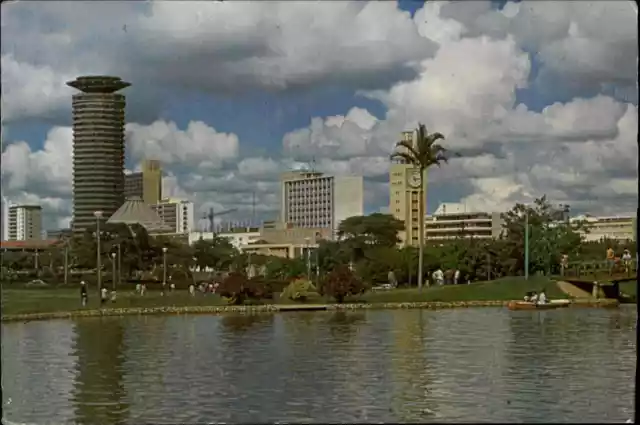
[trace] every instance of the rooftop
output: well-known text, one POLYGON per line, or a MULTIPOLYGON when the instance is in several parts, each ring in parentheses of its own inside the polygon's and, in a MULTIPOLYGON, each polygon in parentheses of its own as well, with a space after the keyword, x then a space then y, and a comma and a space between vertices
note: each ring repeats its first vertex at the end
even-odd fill
POLYGON ((129 83, 121 80, 121 78, 112 76, 82 76, 74 80, 66 83, 68 86, 73 87, 86 93, 113 93, 132 85, 129 83))
POLYGON ((143 202, 143 200, 139 197, 132 197, 127 199, 123 205, 107 220, 107 223, 139 224, 146 228, 148 232, 152 233, 161 232, 171 232, 171 227, 165 224, 156 212, 143 202))

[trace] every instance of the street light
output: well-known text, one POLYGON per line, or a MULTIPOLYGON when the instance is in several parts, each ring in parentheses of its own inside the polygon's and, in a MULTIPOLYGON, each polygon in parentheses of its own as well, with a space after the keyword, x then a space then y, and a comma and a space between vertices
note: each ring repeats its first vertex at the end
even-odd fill
POLYGON ((304 240, 305 240, 306 251, 307 271, 307 278, 310 282, 311 278, 311 271, 310 250, 310 246, 309 248, 310 242, 310 238, 305 236, 304 240))
POLYGON ((100 220, 103 216, 103 212, 98 210, 93 213, 96 218, 96 225, 97 223, 96 232, 97 256, 97 280, 99 296, 101 296, 102 285, 101 276, 101 253, 100 230, 100 220))
POLYGON ((167 246, 162 248, 163 254, 163 273, 162 292, 162 296, 164 293, 164 289, 166 285, 166 275, 167 267, 166 254, 168 250, 167 246))
POLYGON ((112 291, 115 292, 116 290, 116 255, 118 255, 114 252, 111 253, 112 263, 112 291))

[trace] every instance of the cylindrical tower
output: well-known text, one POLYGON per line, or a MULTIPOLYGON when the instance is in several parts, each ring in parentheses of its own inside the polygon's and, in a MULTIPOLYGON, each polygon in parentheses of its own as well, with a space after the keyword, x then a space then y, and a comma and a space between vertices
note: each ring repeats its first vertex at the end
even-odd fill
POLYGON ((73 96, 72 104, 73 114, 73 220, 72 224, 74 232, 81 232, 96 223, 95 211, 102 211, 104 220, 108 219, 124 202, 124 160, 125 156, 124 135, 125 113, 125 96, 115 92, 131 85, 117 77, 103 76, 84 76, 66 84, 83 92, 73 96))

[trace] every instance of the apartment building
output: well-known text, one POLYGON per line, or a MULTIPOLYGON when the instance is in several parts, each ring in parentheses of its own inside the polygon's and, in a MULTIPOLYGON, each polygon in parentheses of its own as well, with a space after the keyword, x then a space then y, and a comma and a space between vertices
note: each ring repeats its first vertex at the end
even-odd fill
POLYGON ((168 198, 149 206, 157 213, 164 223, 172 229, 172 233, 179 234, 190 234, 194 228, 194 204, 190 201, 168 198))
POLYGON ((431 241, 447 240, 459 238, 468 238, 487 239, 496 238, 500 236, 503 230, 503 226, 504 222, 499 212, 476 212, 468 211, 465 205, 460 203, 441 203, 433 214, 426 217, 425 224, 425 232, 426 240, 431 241))
POLYGON ((124 187, 125 193, 125 198, 133 198, 137 197, 143 200, 146 204, 153 205, 161 202, 162 196, 162 170, 160 161, 156 160, 144 160, 142 163, 142 171, 125 175, 124 187))
POLYGON ((42 207, 38 205, 13 205, 8 207, 8 235, 7 240, 12 241, 42 240, 42 207))
MULTIPOLYGON (((399 160, 390 165, 389 176, 389 186, 390 194, 388 212, 397 219, 403 221, 405 227, 398 235, 401 246, 418 246, 419 242, 419 221, 420 213, 419 206, 420 196, 424 197, 424 210, 426 213, 426 191, 427 177, 426 172, 421 176, 419 170, 412 165, 399 160), (420 190, 421 179, 424 181, 424 191, 420 190)), ((402 134, 403 140, 415 142, 414 132, 408 131, 402 134)))
POLYGON ((362 176, 353 176, 339 177, 327 175, 320 172, 300 170, 284 173, 281 177, 281 222, 294 227, 311 228, 329 228, 336 231, 341 221, 349 217, 364 214, 364 188, 362 176))
POLYGON ((635 240, 636 218, 631 215, 609 216, 598 216, 582 215, 570 218, 571 222, 584 221, 588 230, 581 232, 585 241, 599 241, 603 239, 610 239, 622 242, 629 240, 635 240))

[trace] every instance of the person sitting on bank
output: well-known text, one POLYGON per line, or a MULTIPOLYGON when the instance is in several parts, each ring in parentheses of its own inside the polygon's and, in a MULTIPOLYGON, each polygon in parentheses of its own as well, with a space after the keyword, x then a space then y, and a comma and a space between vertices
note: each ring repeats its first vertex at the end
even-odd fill
POLYGON ((538 296, 536 292, 534 291, 533 290, 529 299, 529 301, 533 303, 537 303, 538 299, 538 296))
POLYGON ((527 302, 529 302, 531 299, 533 293, 532 291, 528 291, 525 295, 524 297, 524 301, 527 302))
POLYGON ((545 304, 547 303, 547 299, 546 294, 544 288, 540 293, 537 300, 537 304, 545 304))

